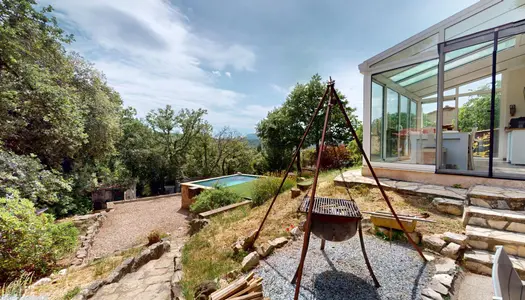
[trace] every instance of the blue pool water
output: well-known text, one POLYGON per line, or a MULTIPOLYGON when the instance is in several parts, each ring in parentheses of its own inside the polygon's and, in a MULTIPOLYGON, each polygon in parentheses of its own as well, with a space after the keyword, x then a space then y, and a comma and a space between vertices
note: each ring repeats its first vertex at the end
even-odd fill
POLYGON ((212 187, 216 185, 225 186, 231 186, 240 184, 252 181, 258 178, 257 176, 239 175, 233 175, 235 176, 231 176, 222 178, 217 178, 206 180, 194 182, 194 184, 212 187))

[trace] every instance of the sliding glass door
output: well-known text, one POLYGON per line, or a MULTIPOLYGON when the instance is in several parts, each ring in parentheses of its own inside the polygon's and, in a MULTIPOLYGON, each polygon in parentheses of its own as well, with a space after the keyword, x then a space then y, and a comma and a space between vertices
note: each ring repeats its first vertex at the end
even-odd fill
MULTIPOLYGON (((519 157, 508 151, 514 149, 511 144, 513 140, 525 140, 525 135, 520 139, 516 139, 513 132, 521 130, 519 121, 511 122, 512 119, 523 120, 522 124, 525 128, 525 105, 521 105, 525 96, 523 81, 525 73, 525 20, 443 43, 439 45, 438 84, 438 107, 436 123, 437 135, 437 172, 462 174, 489 177, 512 178, 525 178, 525 156, 522 165, 519 157)), ((524 153, 525 143, 518 148, 524 153)))

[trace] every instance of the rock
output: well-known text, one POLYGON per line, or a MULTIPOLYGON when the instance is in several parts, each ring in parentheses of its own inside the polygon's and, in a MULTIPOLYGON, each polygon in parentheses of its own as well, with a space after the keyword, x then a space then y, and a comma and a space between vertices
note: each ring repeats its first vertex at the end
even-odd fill
POLYGON ((455 259, 457 258, 459 251, 461 248, 461 246, 460 245, 453 242, 450 242, 446 247, 442 249, 441 254, 443 254, 445 256, 455 259))
POLYGON ((282 247, 287 243, 288 243, 288 239, 287 239, 284 237, 280 237, 268 242, 272 245, 277 248, 281 248, 282 247))
POLYGON ((151 255, 151 250, 148 248, 144 250, 135 258, 132 269, 133 272, 137 270, 142 266, 147 263, 150 259, 151 255))
POLYGON ((255 238, 257 234, 257 230, 253 230, 248 236, 244 238, 243 243, 243 250, 248 251, 246 250, 252 249, 253 245, 255 241, 255 238))
POLYGON ((416 244, 420 244, 422 239, 422 234, 420 232, 414 231, 415 232, 408 233, 408 234, 416 244))
POLYGON ((42 278, 35 282, 32 286, 34 287, 49 283, 53 282, 52 281, 52 279, 47 277, 43 277, 45 278, 42 278))
MULTIPOLYGON (((178 270, 173 273, 173 274, 170 280, 171 294, 171 298, 169 299, 184 299, 182 286, 180 282, 182 278, 182 271, 178 270)), ((199 298, 194 298, 197 299, 199 298)))
POLYGON ((422 241, 424 246, 429 249, 435 251, 439 253, 445 246, 446 244, 447 243, 437 236, 433 235, 431 236, 423 236, 422 241))
POLYGON ((157 259, 161 257, 163 253, 167 252, 169 251, 171 246, 169 242, 168 241, 164 241, 164 242, 155 243, 147 248, 151 251, 151 255, 150 260, 153 259, 157 259))
POLYGON ((198 232, 208 225, 210 221, 207 219, 203 219, 195 218, 189 222, 189 234, 192 235, 196 234, 198 232))
POLYGON ((263 244, 256 247, 256 251, 260 257, 266 257, 271 254, 271 253, 274 249, 274 246, 269 243, 263 243, 263 244))
POLYGON ((57 273, 59 276, 63 276, 67 274, 67 269, 63 269, 61 270, 57 273))
POLYGON ((205 281, 196 287, 194 295, 195 299, 200 299, 207 300, 210 294, 216 291, 219 287, 217 283, 213 281, 205 281))
POLYGON ((443 285, 448 288, 450 288, 452 285, 453 278, 451 275, 445 274, 436 274, 435 276, 434 274, 433 281, 434 279, 438 281, 443 285))
POLYGON ((232 243, 232 248, 235 254, 239 253, 239 252, 244 250, 243 247, 244 243, 243 240, 240 239, 238 240, 233 244, 232 243))
POLYGON ((294 227, 290 232, 291 235, 294 240, 295 240, 301 236, 303 234, 299 227, 294 227))
POLYGON ((88 285, 89 286, 84 290, 86 291, 82 293, 88 298, 92 297, 105 283, 105 281, 103 280, 97 280, 88 285))
POLYGON ((76 256, 77 258, 82 259, 86 258, 87 256, 87 252, 86 248, 81 248, 81 249, 77 251, 76 256))
POLYGON ((427 252, 423 252, 423 254, 425 258, 428 262, 430 262, 435 260, 435 256, 427 252))
POLYGON ((302 191, 297 188, 292 188, 291 191, 291 198, 295 198, 299 196, 300 196, 301 192, 302 191))
POLYGON ((106 281, 111 284, 117 282, 123 277, 127 274, 131 272, 134 262, 135 259, 133 257, 125 260, 106 278, 106 281))
POLYGON ((429 288, 430 288, 435 291, 442 295, 447 295, 448 293, 448 289, 446 286, 442 285, 438 279, 432 279, 431 283, 429 284, 429 288))
POLYGON ((463 248, 467 245, 466 244, 467 236, 466 235, 449 232, 445 232, 443 235, 443 239, 447 242, 452 242, 460 245, 462 249, 463 248))
POLYGON ((449 258, 444 258, 442 259, 441 259, 435 264, 436 274, 447 274, 452 275, 454 274, 456 270, 456 266, 455 261, 449 258))
POLYGON ((254 251, 247 255, 243 260, 241 264, 242 266, 242 271, 248 271, 258 265, 259 261, 259 255, 254 251))
POLYGON ((426 296, 431 299, 434 300, 443 300, 443 298, 439 293, 435 291, 430 288, 426 288, 422 290, 422 295, 426 296))
POLYGON ((431 202, 436 208, 438 211, 449 214, 460 216, 463 214, 464 205, 462 200, 458 200, 443 198, 433 198, 435 199, 431 202))

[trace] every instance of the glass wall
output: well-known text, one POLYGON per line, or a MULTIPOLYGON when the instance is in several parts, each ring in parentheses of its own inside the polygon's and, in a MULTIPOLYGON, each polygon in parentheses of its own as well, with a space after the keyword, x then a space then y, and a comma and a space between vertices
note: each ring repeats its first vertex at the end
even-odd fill
MULTIPOLYGON (((442 93, 437 117, 438 143, 442 153, 438 160, 438 172, 504 178, 525 179, 525 155, 521 159, 521 153, 525 153, 525 129, 525 107, 525 91, 523 81, 525 77, 525 42, 524 38, 525 22, 503 27, 496 31, 490 30, 471 39, 452 40, 441 45, 442 53, 439 57, 445 62, 439 65, 439 80, 442 93), (453 94, 445 92, 454 90, 453 94)), ((505 10, 507 16, 516 12, 516 9, 505 10)), ((426 118, 433 121, 432 115, 426 118)))
POLYGON ((424 100, 428 103, 422 103, 422 98, 436 93, 436 75, 423 75, 430 68, 437 69, 436 60, 373 75, 371 98, 370 148, 372 161, 411 164, 427 164, 431 165, 435 163, 435 125, 430 128, 424 128, 425 122, 420 119, 423 114, 418 111, 426 108, 433 105, 434 119, 436 111, 436 99, 424 100))

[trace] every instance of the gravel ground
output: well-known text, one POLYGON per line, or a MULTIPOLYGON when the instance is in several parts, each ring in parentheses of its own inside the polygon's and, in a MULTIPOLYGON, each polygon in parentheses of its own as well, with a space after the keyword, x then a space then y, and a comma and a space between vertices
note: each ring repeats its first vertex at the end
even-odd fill
POLYGON ((152 230, 157 230, 161 232, 169 233, 176 237, 185 234, 187 222, 186 218, 187 214, 185 211, 179 211, 181 206, 181 200, 180 196, 174 196, 172 197, 146 201, 141 201, 115 205, 115 210, 108 213, 107 218, 104 222, 94 240, 93 245, 89 252, 90 258, 105 256, 114 252, 114 251, 127 249, 144 241, 152 230))
MULTIPOLYGON (((320 240, 312 235, 303 273, 300 299, 341 299, 366 300, 381 299, 410 300, 421 299, 420 291, 430 280, 433 269, 432 263, 425 264, 414 250, 407 244, 391 243, 372 236, 365 235, 365 245, 370 262, 381 287, 376 290, 363 258, 357 235, 348 241, 339 243, 326 242, 325 253, 319 250, 320 240)), ((302 240, 290 244, 269 257, 256 269, 256 273, 263 277, 263 285, 264 295, 274 300, 285 300, 293 299, 295 286, 290 283, 298 265, 301 252, 302 240)))

